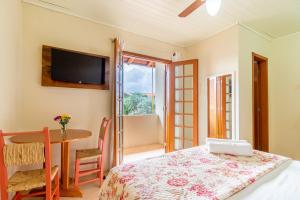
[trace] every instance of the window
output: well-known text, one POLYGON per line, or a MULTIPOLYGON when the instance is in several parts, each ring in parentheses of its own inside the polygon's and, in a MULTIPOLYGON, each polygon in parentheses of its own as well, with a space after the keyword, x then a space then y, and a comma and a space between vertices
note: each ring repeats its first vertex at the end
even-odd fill
POLYGON ((155 111, 155 80, 154 76, 155 72, 155 68, 141 65, 131 64, 124 63, 124 115, 142 115, 153 114, 155 111))

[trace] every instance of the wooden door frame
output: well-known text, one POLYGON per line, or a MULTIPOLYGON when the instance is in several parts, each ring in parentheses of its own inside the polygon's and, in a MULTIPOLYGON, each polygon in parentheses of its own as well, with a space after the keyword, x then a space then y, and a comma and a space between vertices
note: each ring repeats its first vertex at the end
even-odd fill
MULTIPOLYGON (((233 79, 231 74, 227 74, 223 75, 215 76, 216 91, 216 120, 217 128, 216 126, 217 132, 217 138, 226 139, 226 81, 226 77, 230 76, 232 80, 233 79)), ((210 109, 210 78, 207 78, 207 99, 208 97, 207 103, 208 101, 207 108, 207 114, 208 112, 207 118, 208 132, 208 136, 210 136, 210 109)))
POLYGON ((171 64, 172 64, 172 61, 170 60, 165 59, 147 55, 137 53, 128 51, 123 51, 123 55, 126 56, 142 59, 150 61, 157 62, 165 64, 165 74, 164 91, 165 91, 164 98, 164 125, 163 129, 164 135, 164 144, 165 152, 169 152, 169 147, 167 143, 168 138, 169 140, 168 131, 167 117, 168 111, 167 113, 168 102, 167 97, 168 99, 167 88, 167 78, 168 74, 167 74, 171 64))
POLYGON ((262 106, 262 121, 265 121, 264 126, 262 126, 262 131, 264 140, 263 141, 262 150, 268 152, 269 150, 269 112, 268 91, 268 58, 252 52, 252 122, 252 127, 253 131, 252 135, 253 141, 253 147, 255 148, 257 144, 256 145, 255 134, 255 102, 254 75, 255 61, 262 62, 258 65, 261 67, 261 75, 265 78, 261 80, 262 86, 262 90, 261 100, 263 105, 262 106))
POLYGON ((220 112, 219 121, 221 121, 221 123, 219 123, 220 128, 221 132, 219 134, 221 135, 218 137, 225 139, 227 138, 226 133, 226 77, 231 75, 225 75, 221 77, 219 77, 220 80, 219 85, 220 83, 221 93, 219 101, 221 102, 220 106, 221 104, 220 112))
POLYGON ((123 51, 123 56, 126 56, 138 58, 151 61, 156 62, 158 62, 166 64, 171 64, 172 62, 173 61, 161 58, 150 56, 142 54, 132 52, 128 51, 123 51))
POLYGON ((210 112, 211 114, 210 109, 210 99, 211 101, 210 94, 210 78, 208 78, 210 77, 206 78, 206 82, 207 86, 206 85, 207 90, 206 94, 207 92, 207 137, 211 136, 210 135, 210 112))
MULTIPOLYGON (((155 62, 159 62, 165 64, 165 73, 168 67, 172 62, 171 60, 155 57, 137 53, 132 52, 128 51, 122 51, 122 57, 125 56, 137 58, 155 62)), ((116 161, 117 155, 116 157, 117 148, 116 133, 114 133, 114 159, 113 166, 117 165, 116 161)), ((164 135, 164 142, 166 142, 166 121, 166 110, 165 108, 164 114, 164 135)), ((166 93, 165 95, 164 102, 166 108, 167 101, 166 100, 166 93)), ((115 78, 113 83, 114 89, 115 87, 115 78)), ((116 101, 115 103, 115 98, 113 103, 115 108, 116 101)), ((166 72, 165 75, 165 79, 166 81, 167 76, 166 72)), ((166 91, 166 83, 165 85, 165 93, 166 91)), ((116 56, 116 51, 115 54, 114 56, 116 56)), ((114 65, 115 67, 115 64, 114 65)), ((115 94, 115 91, 114 92, 115 94)), ((124 125, 124 122, 123 123, 124 125)))
POLYGON ((175 105, 174 101, 169 100, 174 96, 175 96, 175 84, 170 84, 175 81, 175 73, 173 72, 174 68, 174 64, 172 62, 168 67, 167 74, 168 72, 168 78, 169 92, 167 95, 167 118, 167 129, 165 133, 166 137, 166 141, 168 141, 166 145, 167 152, 169 152, 173 151, 174 147, 174 137, 171 137, 171 133, 173 133, 175 129, 174 128, 175 119, 175 114, 174 109, 170 109, 170 108, 175 106, 175 105))

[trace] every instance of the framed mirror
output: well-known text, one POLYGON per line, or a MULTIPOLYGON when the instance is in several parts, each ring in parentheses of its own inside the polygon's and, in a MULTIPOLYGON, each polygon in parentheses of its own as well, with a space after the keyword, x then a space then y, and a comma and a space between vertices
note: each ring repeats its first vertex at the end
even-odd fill
POLYGON ((208 138, 236 139, 234 124, 235 115, 234 94, 234 73, 227 73, 229 74, 214 75, 207 78, 207 122, 208 138))

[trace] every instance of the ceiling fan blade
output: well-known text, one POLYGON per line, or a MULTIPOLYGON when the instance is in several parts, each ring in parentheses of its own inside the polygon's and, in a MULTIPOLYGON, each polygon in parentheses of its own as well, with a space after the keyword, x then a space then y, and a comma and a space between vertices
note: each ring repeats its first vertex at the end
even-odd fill
POLYGON ((181 17, 185 17, 192 13, 192 12, 198 8, 205 3, 205 0, 197 0, 195 1, 183 11, 177 16, 181 17))

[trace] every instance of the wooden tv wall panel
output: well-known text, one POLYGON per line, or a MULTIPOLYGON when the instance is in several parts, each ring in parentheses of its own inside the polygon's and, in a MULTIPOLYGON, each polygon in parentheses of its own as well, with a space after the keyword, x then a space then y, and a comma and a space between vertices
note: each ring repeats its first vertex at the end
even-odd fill
POLYGON ((72 88, 82 88, 89 89, 108 90, 109 88, 109 68, 110 70, 109 63, 109 57, 92 54, 79 52, 77 51, 73 51, 49 46, 43 45, 42 50, 42 78, 41 83, 42 81, 42 86, 63 87, 72 88), (51 65, 52 67, 51 60, 51 49, 57 49, 69 51, 82 54, 104 58, 105 58, 105 84, 89 84, 71 83, 67 82, 57 81, 51 79, 51 65))

